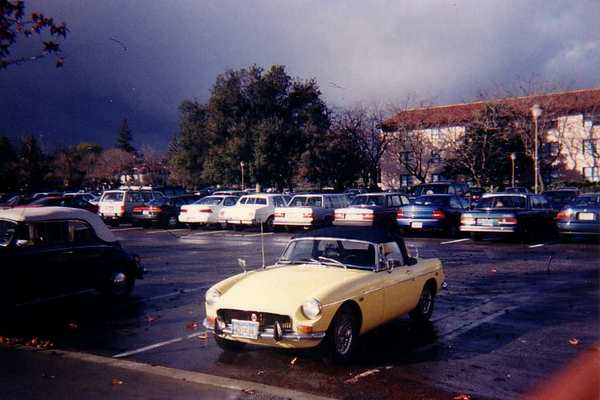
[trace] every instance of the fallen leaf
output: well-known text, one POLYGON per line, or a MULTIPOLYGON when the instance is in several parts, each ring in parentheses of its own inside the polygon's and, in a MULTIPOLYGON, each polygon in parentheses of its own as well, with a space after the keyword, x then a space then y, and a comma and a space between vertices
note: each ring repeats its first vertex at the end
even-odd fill
POLYGON ((459 394, 454 397, 453 396, 453 400, 471 400, 471 396, 467 394, 461 394, 463 393, 459 394))
POLYGON ((569 341, 570 344, 574 346, 578 345, 581 342, 578 339, 573 337, 569 341))
POLYGON ((378 369, 371 369, 356 375, 355 376, 351 378, 346 380, 345 383, 352 383, 350 384, 356 383, 361 379, 368 376, 373 375, 381 371, 378 369))
POLYGON ((257 392, 253 389, 245 388, 244 387, 241 391, 246 394, 252 395, 256 393, 257 392))
POLYGON ((208 338, 208 332, 204 332, 202 333, 198 336, 197 336, 199 340, 201 340, 206 341, 208 338))
POLYGON ((292 367, 296 364, 298 357, 294 357, 290 362, 290 366, 292 367))
POLYGON ((123 385, 124 383, 123 381, 116 378, 113 378, 111 382, 112 385, 115 386, 119 385, 123 385))
POLYGON ((199 323, 195 321, 192 321, 186 325, 186 328, 189 330, 195 330, 199 327, 199 323))

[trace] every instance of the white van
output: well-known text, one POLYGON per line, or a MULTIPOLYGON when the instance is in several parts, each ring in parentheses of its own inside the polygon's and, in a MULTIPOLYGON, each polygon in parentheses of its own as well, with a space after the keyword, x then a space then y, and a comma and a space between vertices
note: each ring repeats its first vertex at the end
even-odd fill
POLYGON ((106 223, 112 226, 117 226, 122 222, 127 222, 132 212, 134 207, 142 206, 150 200, 159 199, 166 197, 161 192, 155 191, 143 191, 121 190, 110 190, 104 192, 98 204, 99 208, 98 214, 106 223))

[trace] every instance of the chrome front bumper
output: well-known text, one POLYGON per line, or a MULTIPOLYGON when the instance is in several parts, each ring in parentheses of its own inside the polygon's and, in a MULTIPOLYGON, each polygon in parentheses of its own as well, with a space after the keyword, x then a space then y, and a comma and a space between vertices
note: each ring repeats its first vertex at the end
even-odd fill
MULTIPOLYGON (((305 341, 315 341, 322 340, 325 336, 327 332, 317 332, 309 334, 300 334, 290 330, 284 330, 281 336, 280 340, 305 341)), ((219 330, 218 333, 215 331, 214 327, 209 325, 206 317, 203 321, 203 326, 208 330, 216 334, 224 334, 231 336, 232 332, 231 324, 227 324, 225 328, 219 330)), ((267 328, 259 332, 258 336, 258 340, 262 339, 269 340, 274 340, 274 330, 271 328, 267 328)))

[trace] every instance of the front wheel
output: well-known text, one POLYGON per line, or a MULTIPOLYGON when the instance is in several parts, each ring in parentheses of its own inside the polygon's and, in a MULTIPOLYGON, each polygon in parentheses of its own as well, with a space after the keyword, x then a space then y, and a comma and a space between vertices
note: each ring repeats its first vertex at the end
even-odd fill
POLYGON ((327 336, 329 340, 330 348, 334 361, 343 364, 350 361, 356 348, 358 339, 359 328, 358 319, 353 310, 347 307, 342 307, 338 312, 334 318, 328 331, 327 336))
POLYGON ((100 291, 105 295, 112 299, 119 300, 127 298, 133 290, 135 284, 135 280, 130 273, 119 270, 113 272, 109 279, 109 282, 100 291))
POLYGON ((423 288, 417 306, 414 310, 409 313, 410 317, 416 322, 421 323, 428 321, 430 319, 433 312, 434 304, 434 294, 433 290, 429 284, 423 288))
POLYGON ((214 335, 215 342, 216 342, 219 347, 223 350, 227 352, 236 352, 241 350, 245 348, 245 343, 226 339, 216 335, 214 335))
POLYGON ((475 232, 471 232, 470 235, 471 240, 478 242, 483 240, 483 237, 481 233, 475 232))

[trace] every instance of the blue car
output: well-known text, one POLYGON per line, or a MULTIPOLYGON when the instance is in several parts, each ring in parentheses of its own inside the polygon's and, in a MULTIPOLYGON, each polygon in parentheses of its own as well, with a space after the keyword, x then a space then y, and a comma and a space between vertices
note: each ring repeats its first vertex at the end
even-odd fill
POLYGON ((447 233, 451 236, 456 236, 459 232, 461 214, 468 208, 468 201, 460 196, 445 194, 432 194, 418 197, 409 205, 403 207, 396 212, 396 219, 399 227, 405 231, 421 231, 425 230, 442 231, 447 233))
POLYGON ((590 193, 579 196, 571 203, 562 209, 556 216, 556 222, 561 238, 567 240, 573 236, 580 235, 600 235, 600 193, 590 193))

